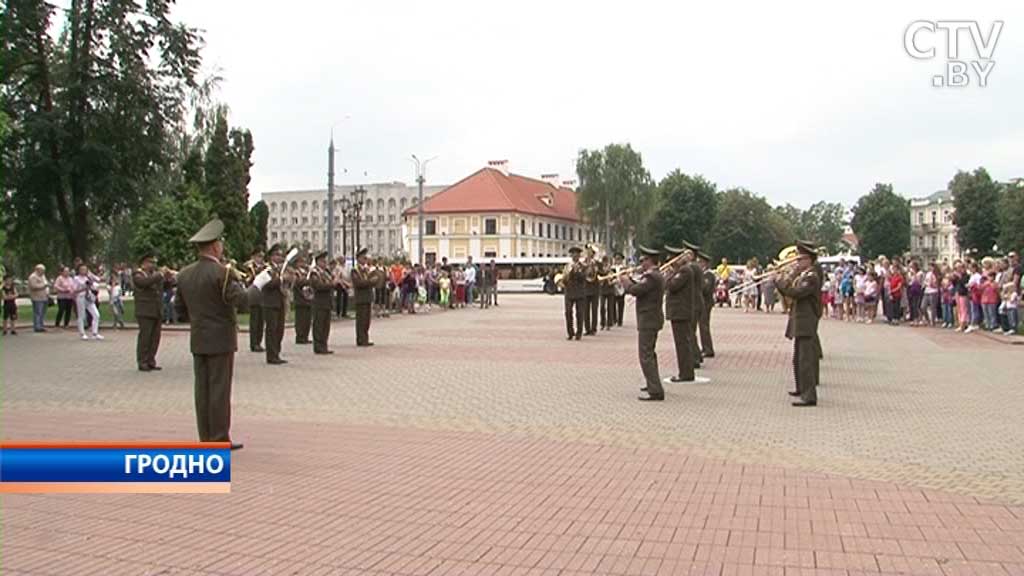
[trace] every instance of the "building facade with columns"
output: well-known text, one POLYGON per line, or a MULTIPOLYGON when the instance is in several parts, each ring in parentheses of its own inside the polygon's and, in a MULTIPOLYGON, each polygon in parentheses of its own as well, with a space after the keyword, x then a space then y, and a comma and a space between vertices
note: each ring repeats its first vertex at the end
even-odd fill
MULTIPOLYGON (((434 194, 424 202, 424 260, 429 266, 445 257, 454 262, 462 262, 470 255, 476 260, 492 258, 533 258, 566 256, 571 246, 598 240, 596 232, 578 217, 574 181, 561 181, 557 174, 546 174, 539 178, 532 178, 508 172, 508 161, 494 161, 456 183, 434 194)), ((417 255, 419 250, 418 211, 412 207, 403 213, 403 229, 404 247, 408 254, 417 255)))
POLYGON ((925 264, 932 262, 951 263, 962 257, 962 251, 957 241, 957 228, 954 222, 954 206, 952 194, 947 190, 940 190, 928 196, 920 198, 912 198, 910 202, 911 232, 910 255, 925 264))
MULTIPOLYGON (((313 251, 325 250, 327 246, 327 189, 263 192, 262 197, 269 210, 267 237, 270 244, 284 243, 290 246, 306 246, 313 251)), ((418 205, 418 187, 400 182, 362 184, 366 192, 359 223, 360 246, 368 247, 374 255, 389 258, 400 256, 402 249, 402 215, 407 209, 418 205)), ((344 243, 350 256, 353 250, 354 212, 351 208, 343 217, 341 198, 350 197, 357 185, 335 185, 335 208, 334 247, 336 256, 342 255, 342 238, 343 218, 347 238, 344 243)), ((424 186, 424 199, 446 187, 446 186, 424 186)))

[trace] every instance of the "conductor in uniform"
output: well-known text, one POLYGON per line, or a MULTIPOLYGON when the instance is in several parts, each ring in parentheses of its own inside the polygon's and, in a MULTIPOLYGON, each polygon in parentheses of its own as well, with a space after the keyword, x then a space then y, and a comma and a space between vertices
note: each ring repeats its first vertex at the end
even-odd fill
POLYGON ((568 340, 581 340, 584 330, 584 318, 587 313, 584 309, 585 298, 584 289, 584 265, 580 260, 581 248, 573 245, 569 250, 572 261, 566 265, 562 275, 562 279, 564 295, 565 317, 568 340))
MULTIPOLYGON (((249 310, 249 340, 251 352, 264 352, 262 345, 264 334, 264 322, 262 310, 262 296, 260 288, 250 284, 247 291, 249 310)), ((258 248, 252 251, 246 271, 252 280, 264 269, 264 252, 258 248)))
POLYGON ((659 252, 640 245, 642 275, 637 281, 624 274, 620 277, 627 293, 635 296, 638 337, 639 360, 647 386, 641 390, 648 394, 638 398, 642 401, 664 401, 664 393, 659 372, 656 348, 658 333, 664 325, 663 300, 665 281, 658 267, 659 252))
POLYGON ((666 280, 665 312, 671 325, 678 368, 677 376, 671 378, 671 382, 695 382, 695 363, 692 340, 694 333, 695 291, 699 290, 698 278, 695 278, 691 264, 693 252, 688 249, 666 245, 664 249, 668 256, 673 257, 680 256, 672 264, 671 274, 666 280))
MULTIPOLYGON (((234 356, 237 349, 237 329, 236 308, 246 309, 248 296, 242 284, 235 282, 221 262, 223 251, 222 235, 224 226, 220 220, 213 220, 200 229, 190 240, 198 249, 199 259, 186 267, 177 275, 178 288, 175 304, 179 317, 188 317, 190 324, 190 348, 193 356, 194 378, 194 395, 199 439, 203 442, 230 442, 231 397, 234 356)), ((231 443, 231 450, 243 448, 241 443, 231 443)))
POLYGON ((703 301, 703 309, 700 316, 699 325, 701 355, 704 359, 711 358, 715 356, 710 326, 710 316, 714 306, 714 293, 717 280, 715 273, 710 268, 711 257, 703 251, 698 251, 697 256, 702 271, 702 285, 701 289, 703 301))
POLYGON ((793 299, 786 328, 786 337, 794 341, 793 365, 796 389, 788 393, 792 396, 798 396, 800 400, 792 402, 793 406, 804 407, 816 406, 817 400, 816 389, 819 379, 820 344, 818 338, 818 323, 822 314, 821 291, 821 274, 817 267, 817 247, 811 242, 798 240, 796 246, 798 254, 796 263, 777 280, 777 289, 782 295, 793 299))
POLYGON ((140 266, 132 275, 132 281, 135 288, 135 312, 139 328, 136 353, 138 370, 145 372, 162 369, 156 364, 156 355, 161 341, 162 298, 164 279, 163 273, 155 268, 156 259, 152 253, 142 255, 140 266))
POLYGON ((284 258, 281 245, 275 244, 268 251, 272 266, 272 279, 261 288, 261 297, 265 328, 266 364, 280 365, 288 363, 280 357, 282 343, 284 334, 285 318, 287 312, 282 281, 284 258))
POLYGON ((334 354, 328 347, 331 323, 331 314, 333 301, 334 279, 331 271, 327 266, 328 253, 323 251, 314 256, 315 267, 310 275, 310 285, 314 294, 312 304, 312 322, 313 348, 315 354, 334 354))
POLYGON ((370 266, 368 254, 368 248, 364 247, 357 252, 357 263, 351 273, 351 282, 354 288, 354 296, 356 315, 356 321, 355 325, 357 346, 362 347, 367 347, 375 345, 369 338, 369 332, 371 316, 371 309, 374 299, 374 289, 383 286, 384 280, 383 274, 377 269, 370 266))

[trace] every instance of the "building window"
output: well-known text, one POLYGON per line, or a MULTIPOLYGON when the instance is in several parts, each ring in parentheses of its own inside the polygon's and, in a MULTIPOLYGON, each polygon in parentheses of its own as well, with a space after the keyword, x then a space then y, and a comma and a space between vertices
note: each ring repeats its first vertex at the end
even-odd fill
POLYGON ((304 225, 308 225, 308 217, 304 216, 302 218, 302 224, 304 225))
POLYGON ((428 268, 434 266, 437 260, 436 253, 434 252, 425 252, 424 257, 425 263, 428 268))
POLYGON ((292 220, 293 225, 298 225, 299 223, 299 218, 297 217, 293 217, 292 220))
POLYGON ((556 225, 554 229, 554 235, 557 240, 559 237, 559 227, 556 225))
POLYGON ((494 251, 485 251, 484 254, 484 258, 495 258, 496 256, 496 252, 494 251))
POLYGON ((520 235, 525 236, 526 234, 526 224, 525 220, 520 220, 520 235))
POLYGON ((551 233, 552 235, 551 229, 551 225, 549 222, 546 226, 546 232, 547 232, 546 236, 547 238, 551 238, 551 233))
POLYGON ((394 224, 395 222, 395 215, 393 214, 389 214, 388 217, 388 221, 390 224, 394 224))
POLYGON ((276 226, 277 224, 277 218, 275 217, 276 218, 271 218, 271 224, 272 226, 276 226))
POLYGON ((318 218, 317 216, 313 216, 312 219, 312 223, 314 226, 318 224, 318 218))
POLYGON ((314 241, 318 240, 319 232, 314 230, 312 233, 312 237, 314 241))
POLYGON ((291 234, 291 239, 293 242, 297 240, 297 233, 296 231, 292 231, 291 234))
POLYGON ((497 234, 497 220, 494 218, 488 218, 484 219, 485 229, 484 233, 487 235, 493 235, 497 234))
POLYGON ((275 231, 271 233, 271 239, 276 241, 278 237, 278 233, 275 231))
POLYGON ((917 215, 917 224, 921 226, 924 222, 924 213, 922 212, 918 212, 917 215))
POLYGON ((436 235, 436 224, 437 224, 436 220, 425 220, 425 226, 424 233, 427 235, 436 235))
POLYGON ((378 217, 378 223, 384 224, 384 218, 385 218, 384 214, 379 214, 378 217))

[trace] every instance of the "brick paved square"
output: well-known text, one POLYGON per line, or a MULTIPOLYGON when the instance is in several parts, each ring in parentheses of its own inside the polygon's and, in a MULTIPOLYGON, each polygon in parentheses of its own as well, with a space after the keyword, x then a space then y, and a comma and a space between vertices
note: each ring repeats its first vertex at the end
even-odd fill
MULTIPOLYGON (((559 297, 502 295, 501 307, 374 320, 375 349, 355 349, 352 322, 333 324, 331 357, 314 357, 310 349, 285 342, 286 367, 267 367, 261 355, 239 352, 236 363, 233 436, 247 445, 235 458, 230 495, 23 495, 2 497, 2 569, 5 574, 700 574, 728 575, 981 574, 1024 574, 1024 435, 1019 368, 1024 350, 980 337, 935 330, 823 323, 822 403, 814 410, 792 410, 784 393, 791 384, 790 343, 783 338, 784 318, 715 309, 713 320, 718 356, 706 363, 707 385, 669 385, 666 403, 636 403, 640 378, 633 324, 578 342, 565 342, 559 297)), ((159 357, 163 372, 143 374, 133 370, 134 331, 110 332, 104 342, 80 342, 72 332, 3 338, 2 436, 6 439, 195 439, 188 334, 166 332, 159 357)), ((675 373, 671 339, 664 332, 657 347, 663 376, 675 373)))

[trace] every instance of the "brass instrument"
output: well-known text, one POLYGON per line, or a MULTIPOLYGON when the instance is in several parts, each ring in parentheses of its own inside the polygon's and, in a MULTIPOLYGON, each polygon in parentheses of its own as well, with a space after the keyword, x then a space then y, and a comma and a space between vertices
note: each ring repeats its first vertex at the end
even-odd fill
POLYGON ((178 271, 170 268, 166 266, 162 266, 157 270, 160 274, 165 275, 168 273, 175 276, 178 274, 178 271))
POLYGON ((739 284, 728 291, 730 295, 752 287, 758 287, 772 277, 779 275, 783 270, 788 272, 789 267, 796 263, 800 257, 794 244, 786 247, 781 250, 776 261, 773 265, 774 269, 753 277, 751 282, 739 284))
POLYGON ((254 276, 248 272, 237 267, 237 262, 233 259, 227 262, 224 266, 225 270, 225 274, 222 286, 222 298, 226 299, 227 289, 230 283, 234 282, 242 284, 243 286, 251 282, 254 276))

